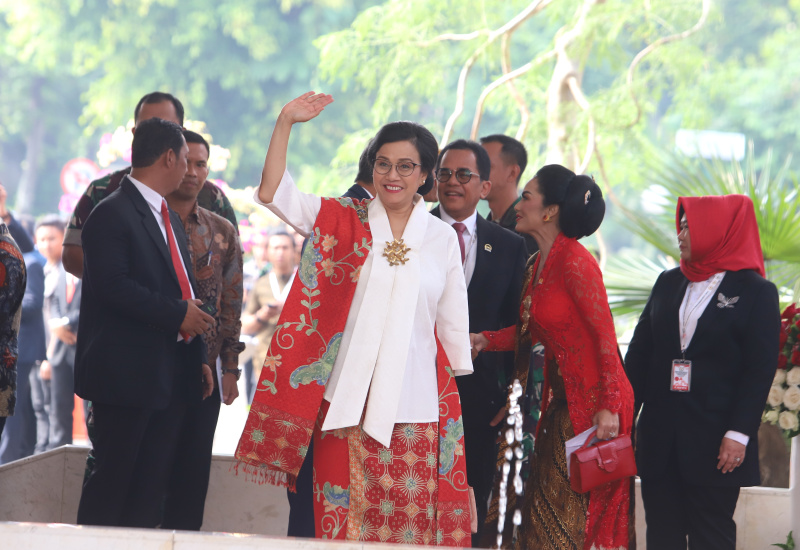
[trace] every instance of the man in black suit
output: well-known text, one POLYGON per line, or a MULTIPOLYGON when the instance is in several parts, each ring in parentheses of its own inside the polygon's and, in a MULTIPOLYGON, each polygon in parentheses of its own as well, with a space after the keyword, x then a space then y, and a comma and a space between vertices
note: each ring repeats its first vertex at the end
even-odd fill
MULTIPOLYGON (((459 236, 469 301, 469 329, 472 333, 503 328, 516 323, 527 252, 523 239, 514 233, 484 219, 476 211, 477 203, 486 196, 492 186, 489 180, 490 162, 487 152, 476 141, 456 140, 442 149, 435 171, 440 205, 431 212, 453 226, 459 236)), ((513 353, 480 354, 474 361, 474 374, 456 379, 461 399, 464 424, 468 483, 474 489, 478 513, 479 532, 472 540, 478 543, 495 472, 497 427, 505 407, 507 393, 506 389, 513 367, 513 353)))
POLYGON ((178 188, 187 169, 188 148, 179 125, 155 118, 140 123, 132 144, 132 171, 115 191, 95 207, 83 227, 84 283, 78 334, 75 380, 75 393, 93 402, 95 465, 84 486, 78 512, 79 524, 140 527, 157 527, 161 517, 161 504, 174 462, 182 460, 176 444, 181 423, 189 402, 207 397, 213 389, 212 373, 206 362, 206 349, 201 336, 215 320, 197 306, 192 265, 180 217, 168 208, 163 197, 178 188))
POLYGON ((368 151, 371 141, 369 141, 362 153, 359 160, 358 172, 354 184, 341 196, 357 199, 364 200, 373 198, 375 192, 372 173, 373 169, 372 163, 368 157, 368 151))
POLYGON ((45 321, 49 328, 50 336, 46 360, 38 367, 38 376, 31 376, 32 397, 37 419, 37 453, 72 443, 74 396, 74 368, 77 330, 79 317, 81 281, 65 271, 61 262, 61 251, 65 225, 58 216, 49 216, 38 221, 35 232, 37 249, 48 259, 45 268, 45 321))
MULTIPOLYGON (((485 200, 489 203, 490 213, 487 219, 496 223, 507 229, 516 232, 516 213, 514 208, 520 199, 518 188, 523 174, 527 165, 527 153, 523 144, 512 137, 500 134, 494 134, 480 138, 480 142, 489 155, 491 165, 490 180, 493 184, 485 200)), ((531 235, 522 233, 529 254, 533 254, 538 250, 538 246, 531 235)))

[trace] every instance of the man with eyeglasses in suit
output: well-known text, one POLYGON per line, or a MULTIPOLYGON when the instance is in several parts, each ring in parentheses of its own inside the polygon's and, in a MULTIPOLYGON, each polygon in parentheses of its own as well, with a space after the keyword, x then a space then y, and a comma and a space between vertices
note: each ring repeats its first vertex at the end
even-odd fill
MULTIPOLYGON (((440 153, 435 171, 440 205, 431 213, 449 223, 459 236, 464 274, 468 290, 469 330, 474 333, 515 324, 527 253, 523 239, 518 235, 486 220, 476 210, 478 202, 486 197, 492 187, 489 178, 491 164, 486 150, 477 142, 460 139, 445 146, 440 153)), ((506 400, 506 389, 513 366, 513 353, 480 354, 473 362, 474 374, 456 378, 461 399, 465 434, 465 449, 468 483, 474 489, 478 514, 479 532, 473 535, 473 547, 481 540, 481 529, 487 510, 487 503, 495 473, 498 425, 504 416, 506 400)))

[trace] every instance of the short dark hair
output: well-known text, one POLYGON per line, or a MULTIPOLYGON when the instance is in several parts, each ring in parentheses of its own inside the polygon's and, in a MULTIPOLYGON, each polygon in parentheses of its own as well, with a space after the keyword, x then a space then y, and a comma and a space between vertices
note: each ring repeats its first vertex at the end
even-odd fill
POLYGON ((526 168, 528 161, 526 149, 521 142, 509 136, 501 134, 493 134, 480 138, 480 144, 495 143, 501 143, 501 153, 508 165, 513 163, 518 165, 520 169, 520 173, 517 177, 517 184, 526 168))
POLYGON ((210 147, 207 141, 200 134, 190 130, 183 130, 183 134, 186 142, 189 143, 201 144, 205 146, 208 154, 210 155, 210 147))
POLYGON ((432 133, 423 126, 417 123, 408 121, 399 121, 386 124, 377 133, 370 144, 368 156, 370 163, 374 164, 377 153, 384 144, 404 141, 408 141, 415 146, 420 157, 421 169, 428 174, 424 184, 419 188, 418 193, 423 195, 429 192, 433 186, 433 175, 438 155, 438 144, 432 133))
POLYGON ((151 166, 168 150, 172 149, 178 157, 185 142, 182 127, 172 122, 157 118, 153 118, 142 122, 138 126, 133 138, 131 154, 131 163, 133 168, 141 168, 151 166))
POLYGON ((173 105, 180 124, 182 127, 184 123, 184 108, 180 100, 171 94, 165 92, 155 91, 143 96, 136 105, 134 113, 134 122, 138 121, 139 114, 143 105, 148 104, 155 104, 170 101, 173 105))
POLYGON ((370 159, 369 152, 372 140, 370 140, 360 155, 358 167, 358 172, 354 181, 357 183, 360 182, 371 184, 373 183, 373 165, 370 159))
POLYGON ((592 234, 598 229, 603 220, 605 212, 605 204, 601 189, 590 176, 579 175, 560 165, 555 164, 544 166, 538 170, 533 179, 537 180, 539 191, 543 197, 543 204, 547 206, 555 204, 559 205, 560 209, 559 221, 561 230, 567 237, 579 239, 592 234))
POLYGON ((66 223, 56 214, 48 214, 38 219, 35 225, 34 233, 41 227, 52 227, 63 233, 65 232, 66 227, 66 223))
POLYGON ((474 154, 481 181, 489 180, 491 169, 491 161, 487 152, 478 142, 462 139, 458 139, 446 145, 440 152, 437 160, 436 169, 438 169, 445 153, 450 150, 470 150, 474 154))
POLYGON ((268 233, 268 240, 266 246, 268 247, 270 242, 273 237, 284 237, 288 238, 291 244, 292 249, 295 250, 296 248, 296 244, 294 239, 292 235, 290 235, 287 231, 280 229, 282 230, 278 230, 268 233))

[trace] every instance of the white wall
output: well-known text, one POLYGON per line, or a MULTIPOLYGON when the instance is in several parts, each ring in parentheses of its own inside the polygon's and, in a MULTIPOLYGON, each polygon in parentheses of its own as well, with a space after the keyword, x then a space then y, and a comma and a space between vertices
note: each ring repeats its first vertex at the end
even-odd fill
MULTIPOLYGON (((0 522, 75 523, 87 448, 68 446, 0 467, 0 522)), ((232 470, 234 458, 215 455, 213 461, 203 530, 266 535, 280 537, 285 535, 288 518, 288 505, 284 488, 256 484, 246 479, 244 474, 235 475, 232 470)), ((771 550, 771 544, 785 541, 794 521, 800 520, 800 506, 796 502, 793 515, 790 490, 755 487, 742 489, 735 516, 737 527, 737 550, 771 550)), ((153 546, 160 548, 188 548, 186 540, 173 538, 169 531, 134 530, 139 544, 146 540, 169 540, 171 546, 153 546)), ((645 519, 637 482, 636 529, 638 548, 644 548, 645 519)), ((14 526, 13 533, 29 532, 30 536, 43 541, 52 536, 34 526, 14 526)), ((34 546, 7 545, 3 534, 10 524, 0 524, 0 536, 4 549, 25 550, 34 546)), ((233 540, 214 538, 198 544, 197 548, 205 548, 207 544, 233 540)), ((124 540, 131 536, 112 529, 112 538, 124 540)), ((795 451, 792 459, 796 470, 800 454, 794 441, 795 451)), ((792 480, 796 495, 798 485, 796 472, 792 480)), ((62 549, 62 545, 36 547, 62 549)), ((80 535, 81 544, 86 544, 85 535, 80 535)), ((62 530, 60 536, 74 531, 62 530)), ((129 548, 124 544, 112 548, 129 548)), ((795 525, 795 532, 800 534, 800 529, 795 525)))

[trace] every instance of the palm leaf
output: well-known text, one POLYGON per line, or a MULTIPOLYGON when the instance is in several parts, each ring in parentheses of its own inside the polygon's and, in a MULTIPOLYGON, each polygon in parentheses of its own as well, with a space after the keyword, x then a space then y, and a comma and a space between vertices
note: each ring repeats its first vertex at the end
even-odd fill
POLYGON ((617 255, 609 259, 603 274, 605 287, 607 291, 612 312, 615 316, 620 317, 639 314, 647 300, 658 275, 665 270, 675 267, 675 261, 668 257, 660 257, 656 262, 642 256, 624 256, 617 255))
MULTIPOLYGON (((656 153, 647 168, 652 176, 652 185, 664 191, 673 206, 680 196, 743 194, 752 198, 769 279, 781 289, 781 302, 791 301, 800 292, 800 189, 797 179, 791 176, 789 170, 789 157, 773 175, 771 154, 767 155, 762 168, 758 170, 752 143, 750 143, 743 165, 736 160, 728 162, 717 159, 694 159, 674 153, 656 153)), ((609 262, 604 273, 612 309, 620 314, 635 313, 643 308, 655 277, 652 273, 659 264, 640 259, 634 260, 629 258, 609 262), (647 293, 642 290, 648 284, 647 293)), ((675 213, 674 207, 655 214, 623 207, 623 225, 650 244, 667 257, 677 261, 675 213)))

